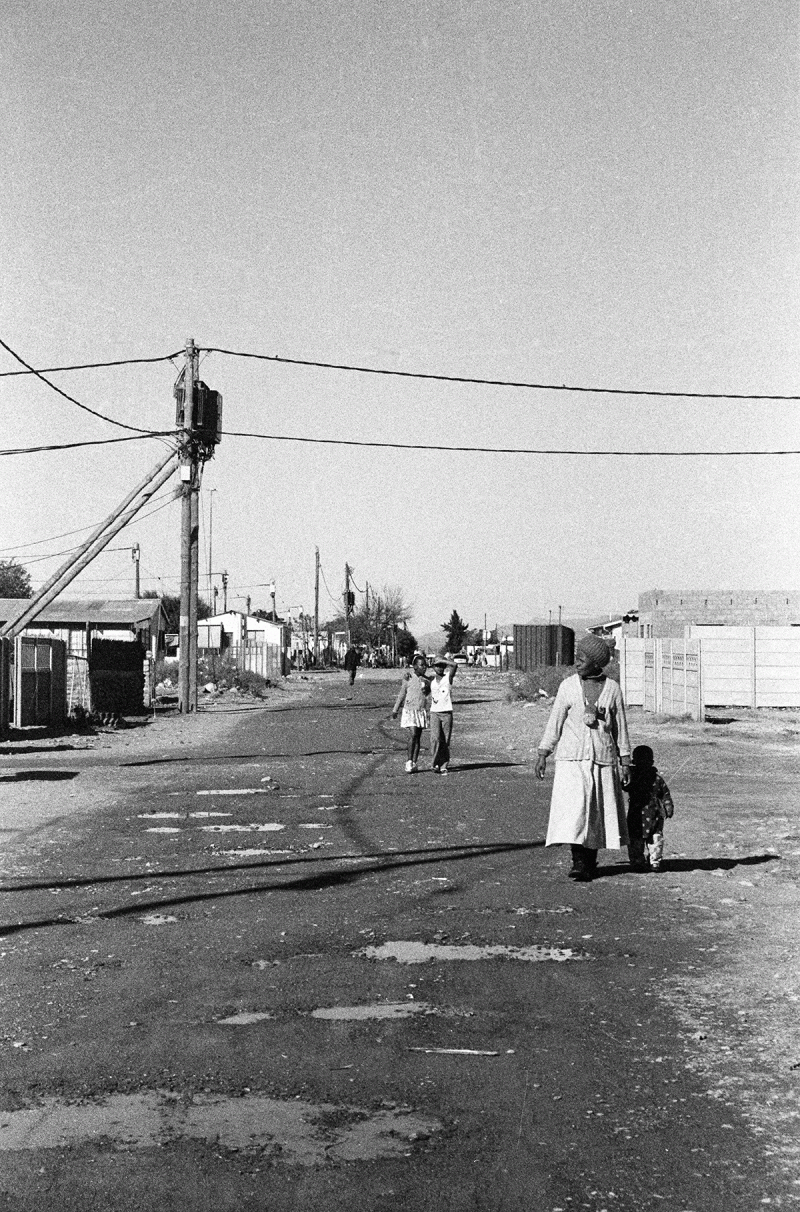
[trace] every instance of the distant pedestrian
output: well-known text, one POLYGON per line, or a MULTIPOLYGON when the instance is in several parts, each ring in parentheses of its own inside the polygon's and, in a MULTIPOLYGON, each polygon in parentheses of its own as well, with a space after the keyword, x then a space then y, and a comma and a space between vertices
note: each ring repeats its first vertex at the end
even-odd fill
POLYGON ((347 651, 344 660, 344 668, 348 674, 350 687, 354 684, 357 669, 361 662, 361 656, 359 652, 355 647, 351 646, 347 651))
POLYGON ((628 786, 631 755, 624 705, 619 685, 602 673, 610 658, 610 649, 600 637, 588 634, 579 641, 576 652, 576 674, 565 679, 560 686, 539 749, 535 772, 543 780, 548 756, 555 750, 555 771, 546 845, 569 844, 573 857, 569 877, 580 882, 591 880, 596 872, 598 848, 620 849, 629 843, 622 786, 628 786))
POLYGON ((447 775, 450 758, 450 743, 453 725, 452 685, 457 669, 456 662, 441 656, 434 661, 434 675, 430 683, 431 704, 430 715, 432 763, 434 772, 443 776, 447 775))
POLYGON ((674 807, 668 786, 654 764, 654 755, 651 747, 643 745, 635 747, 632 754, 631 779, 628 787, 629 803, 627 818, 629 837, 628 852, 633 870, 659 872, 662 865, 664 842, 664 821, 673 817, 674 807))
POLYGON ((411 669, 404 672, 399 691, 392 712, 392 717, 396 719, 402 707, 401 727, 408 731, 405 772, 411 774, 417 772, 422 732, 428 725, 428 705, 430 701, 430 691, 429 682, 426 676, 426 660, 422 654, 415 654, 411 669))

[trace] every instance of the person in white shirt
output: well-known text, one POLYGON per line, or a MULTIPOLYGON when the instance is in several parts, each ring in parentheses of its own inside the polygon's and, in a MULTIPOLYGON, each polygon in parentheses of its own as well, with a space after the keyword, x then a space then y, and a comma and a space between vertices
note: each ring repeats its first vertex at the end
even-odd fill
POLYGON ((434 674, 430 684, 431 703, 430 714, 432 761, 434 772, 444 776, 448 773, 448 764, 450 760, 450 743, 453 725, 452 683, 458 667, 454 661, 441 657, 434 661, 434 674))

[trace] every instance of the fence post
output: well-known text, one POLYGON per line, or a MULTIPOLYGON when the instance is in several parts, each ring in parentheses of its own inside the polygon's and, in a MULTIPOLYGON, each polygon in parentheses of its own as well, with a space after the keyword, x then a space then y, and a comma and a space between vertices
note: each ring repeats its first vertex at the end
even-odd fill
POLYGON ((698 718, 701 723, 704 719, 705 712, 704 693, 703 662, 703 645, 702 640, 697 639, 697 671, 698 685, 697 689, 699 717, 698 718))

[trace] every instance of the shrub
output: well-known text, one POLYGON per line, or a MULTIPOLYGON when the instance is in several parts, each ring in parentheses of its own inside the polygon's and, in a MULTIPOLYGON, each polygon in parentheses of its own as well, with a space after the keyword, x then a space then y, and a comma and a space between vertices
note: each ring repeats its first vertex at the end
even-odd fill
MULTIPOLYGON (((576 672, 574 666, 540 666, 523 673, 518 671, 510 674, 506 697, 507 701, 534 700, 541 698, 540 691, 544 691, 546 696, 550 698, 554 697, 562 681, 576 672)), ((618 661, 612 661, 605 669, 606 676, 618 682, 620 677, 618 661)))
POLYGON ((219 690, 232 689, 258 697, 262 697, 264 693, 272 684, 270 680, 255 672, 241 669, 230 657, 210 655, 198 662, 198 683, 213 681, 219 690))
POLYGON ((155 663, 155 679, 156 683, 170 679, 175 684, 177 684, 179 673, 179 662, 174 659, 168 659, 160 656, 155 663))

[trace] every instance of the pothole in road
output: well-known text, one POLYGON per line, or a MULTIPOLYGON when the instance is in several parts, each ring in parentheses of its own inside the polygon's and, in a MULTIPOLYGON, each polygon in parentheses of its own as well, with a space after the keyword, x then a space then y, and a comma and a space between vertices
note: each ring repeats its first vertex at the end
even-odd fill
POLYGON ((569 960, 587 959, 588 955, 570 949, 535 945, 524 947, 517 947, 505 945, 486 945, 462 944, 458 945, 430 944, 414 941, 396 941, 377 946, 368 946, 354 954, 371 959, 382 960, 393 959, 400 963, 415 964, 433 961, 472 961, 498 959, 532 962, 543 961, 563 962, 569 960))
POLYGON ((470 1017, 473 1011, 450 1008, 439 1008, 428 1003, 407 1001, 399 1003, 379 1003, 351 1006, 338 1006, 318 1008, 310 1012, 310 1017, 330 1021, 357 1021, 402 1019, 418 1015, 432 1015, 444 1017, 470 1017))
POLYGON ((222 850, 218 853, 224 855, 238 857, 261 857, 289 855, 295 852, 290 849, 274 849, 252 848, 236 848, 222 850))
POLYGON ((225 824, 200 826, 201 831, 216 832, 275 832, 284 830, 284 824, 275 822, 267 822, 269 823, 225 824))
POLYGON ((374 1111, 294 1100, 286 1101, 250 1094, 239 1097, 219 1095, 178 1096, 160 1090, 127 1095, 115 1094, 99 1100, 77 1104, 51 1098, 32 1108, 0 1114, 0 1152, 77 1147, 102 1144, 114 1149, 157 1148, 187 1140, 229 1150, 267 1152, 277 1160, 300 1165, 318 1165, 326 1162, 361 1161, 407 1156, 414 1141, 426 1139, 443 1128, 441 1121, 406 1109, 374 1111))
POLYGON ((259 795, 266 795, 275 794, 277 788, 277 784, 272 786, 263 788, 236 788, 218 789, 196 790, 196 796, 236 796, 259 795))
POLYGON ((178 919, 172 915, 154 913, 144 915, 139 919, 143 925, 152 926, 163 926, 161 925, 176 923, 178 919))
POLYGON ((274 1015, 270 1012, 241 1011, 228 1017, 216 1020, 218 1024, 229 1026, 244 1026, 268 1020, 274 1019, 274 1015))

